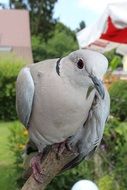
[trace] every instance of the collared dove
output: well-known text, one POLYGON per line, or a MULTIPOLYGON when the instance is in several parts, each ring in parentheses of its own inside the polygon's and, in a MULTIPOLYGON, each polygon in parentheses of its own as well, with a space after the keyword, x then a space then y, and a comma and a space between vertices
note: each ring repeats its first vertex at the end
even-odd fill
POLYGON ((43 152, 44 148, 50 145, 63 142, 69 139, 68 141, 72 146, 77 145, 79 152, 79 156, 75 158, 72 162, 67 164, 64 169, 72 167, 90 154, 100 142, 102 137, 105 123, 109 113, 110 102, 108 93, 102 81, 104 75, 108 66, 108 62, 105 56, 95 51, 85 49, 83 50, 78 50, 71 53, 67 56, 59 59, 52 59, 29 65, 21 70, 18 76, 16 86, 16 105, 18 117, 28 130, 30 139, 36 146, 39 152, 43 152))

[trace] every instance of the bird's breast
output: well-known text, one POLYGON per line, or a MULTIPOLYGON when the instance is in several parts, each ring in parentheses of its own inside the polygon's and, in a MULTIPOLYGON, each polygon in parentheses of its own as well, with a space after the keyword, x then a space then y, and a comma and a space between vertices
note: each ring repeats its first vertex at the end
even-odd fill
POLYGON ((74 135, 78 129, 82 126, 85 121, 87 117, 93 100, 94 95, 93 91, 90 96, 86 101, 86 97, 87 89, 77 89, 73 87, 68 83, 62 80, 61 80, 59 76, 48 75, 38 79, 35 84, 35 93, 34 97, 33 108, 30 123, 30 131, 34 131, 32 132, 40 135, 39 139, 41 136, 47 140, 51 144, 61 142, 63 141, 70 136, 74 135))

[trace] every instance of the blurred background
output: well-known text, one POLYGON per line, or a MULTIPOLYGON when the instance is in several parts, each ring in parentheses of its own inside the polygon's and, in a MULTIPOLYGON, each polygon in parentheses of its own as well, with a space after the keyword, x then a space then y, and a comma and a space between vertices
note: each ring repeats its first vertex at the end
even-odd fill
POLYGON ((27 132, 19 122, 16 114, 15 105, 15 83, 18 73, 25 65, 47 59, 60 57, 64 56, 73 51, 80 48, 87 48, 96 50, 104 54, 109 59, 109 67, 106 75, 104 81, 109 91, 111 98, 111 111, 109 119, 106 125, 105 132, 100 147, 94 156, 89 161, 84 161, 78 166, 56 177, 53 181, 47 188, 47 190, 54 190, 58 189, 69 190, 77 180, 88 179, 94 181, 98 186, 100 190, 127 190, 127 100, 127 13, 123 7, 127 7, 127 1, 105 0, 95 0, 94 2, 91 0, 19 0, 0 0, 0 190, 16 190, 20 189, 23 183, 22 175, 23 171, 23 159, 22 155, 27 141, 27 132), (118 2, 123 2, 125 6, 120 5, 116 6, 108 6, 111 1, 114 5, 118 2))

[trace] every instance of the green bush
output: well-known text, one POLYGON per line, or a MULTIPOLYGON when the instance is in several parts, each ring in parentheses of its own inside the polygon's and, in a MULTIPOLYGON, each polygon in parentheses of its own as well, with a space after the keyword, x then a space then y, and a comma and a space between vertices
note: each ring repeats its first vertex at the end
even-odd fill
POLYGON ((110 95, 111 99, 111 114, 116 117, 120 119, 122 121, 126 120, 127 118, 127 82, 125 81, 119 80, 121 81, 118 81, 112 84, 109 90, 110 95))
POLYGON ((22 124, 17 121, 15 121, 12 127, 11 125, 9 129, 10 130, 9 141, 9 145, 10 149, 13 153, 15 158, 15 163, 18 168, 20 168, 23 163, 23 159, 22 154, 25 148, 25 145, 27 141, 28 137, 27 137, 28 135, 26 134, 28 134, 26 130, 22 124))
POLYGON ((123 67, 122 60, 122 56, 121 55, 116 53, 116 49, 111 49, 113 50, 104 53, 104 54, 107 58, 109 62, 109 69, 113 71, 114 70, 120 67, 122 68, 123 67))
POLYGON ((127 153, 127 123, 125 122, 121 122, 117 120, 114 118, 113 118, 109 120, 106 126, 105 131, 101 145, 101 149, 100 149, 99 153, 103 161, 101 165, 101 166, 103 170, 103 175, 98 181, 101 188, 103 183, 103 187, 102 189, 106 190, 106 188, 104 188, 104 180, 107 185, 107 183, 111 183, 113 186, 114 187, 110 190, 114 189, 121 190, 126 190, 127 184, 126 171, 127 165, 126 156, 125 156, 127 153), (110 182, 108 181, 106 182, 106 178, 110 178, 110 182), (112 182, 111 180, 112 178, 112 182))
POLYGON ((108 175, 105 175, 101 178, 100 179, 98 183, 99 189, 102 190, 111 190, 116 189, 116 185, 114 181, 114 177, 110 175, 106 174, 108 175))
POLYGON ((17 59, 13 54, 9 54, 5 56, 0 56, 0 120, 15 120, 17 117, 15 107, 15 84, 17 76, 19 72, 24 65, 23 61, 19 59, 17 59))
POLYGON ((23 157, 26 141, 27 143, 28 138, 28 134, 26 130, 22 124, 17 121, 15 121, 14 124, 9 127, 10 133, 9 138, 8 136, 9 146, 10 150, 12 151, 15 159, 14 163, 14 167, 13 168, 15 172, 16 177, 15 178, 15 182, 18 187, 21 187, 23 185, 24 181, 22 178, 23 170, 24 172, 23 165, 23 157))

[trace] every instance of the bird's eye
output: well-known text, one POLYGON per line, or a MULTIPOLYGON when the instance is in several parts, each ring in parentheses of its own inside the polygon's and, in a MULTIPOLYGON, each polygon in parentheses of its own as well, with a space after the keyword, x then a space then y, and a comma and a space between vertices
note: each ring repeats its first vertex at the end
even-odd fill
POLYGON ((82 59, 79 59, 77 63, 77 67, 80 69, 83 69, 84 65, 84 63, 82 59))

